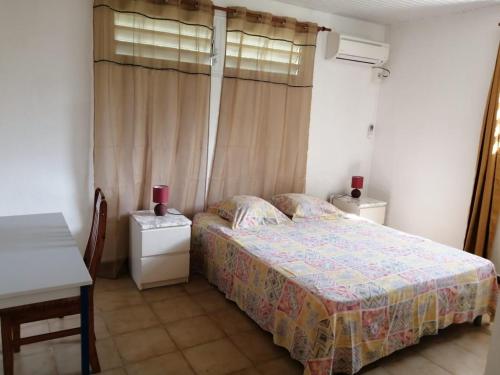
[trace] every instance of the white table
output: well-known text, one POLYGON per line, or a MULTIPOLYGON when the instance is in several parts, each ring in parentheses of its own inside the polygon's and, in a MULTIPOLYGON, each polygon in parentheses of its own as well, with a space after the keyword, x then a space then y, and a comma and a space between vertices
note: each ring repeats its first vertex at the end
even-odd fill
MULTIPOLYGON (((89 374, 88 337, 88 286, 92 285, 92 280, 77 246, 61 213, 0 217, 0 309, 2 309, 81 295, 81 330, 82 352, 82 374, 89 374)), ((7 373, 5 360, 3 372, 7 373)))

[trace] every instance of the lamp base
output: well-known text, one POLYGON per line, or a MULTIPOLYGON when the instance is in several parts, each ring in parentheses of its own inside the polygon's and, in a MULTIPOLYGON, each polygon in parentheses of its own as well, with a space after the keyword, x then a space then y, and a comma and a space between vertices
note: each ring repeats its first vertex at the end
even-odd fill
POLYGON ((354 198, 359 198, 361 195, 361 191, 358 189, 353 189, 351 192, 351 196, 354 198))
POLYGON ((163 204, 159 203, 161 204, 157 204, 154 208, 154 211, 156 216, 165 216, 167 213, 167 206, 163 204))

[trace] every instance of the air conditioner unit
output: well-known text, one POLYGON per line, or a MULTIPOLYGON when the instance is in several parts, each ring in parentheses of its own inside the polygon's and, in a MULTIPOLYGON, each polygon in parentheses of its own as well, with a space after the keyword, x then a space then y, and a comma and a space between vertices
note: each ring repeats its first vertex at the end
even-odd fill
POLYGON ((388 60, 389 54, 389 44, 364 39, 341 34, 334 32, 330 32, 328 35, 326 53, 326 58, 330 59, 334 58, 379 66, 384 64, 388 60))

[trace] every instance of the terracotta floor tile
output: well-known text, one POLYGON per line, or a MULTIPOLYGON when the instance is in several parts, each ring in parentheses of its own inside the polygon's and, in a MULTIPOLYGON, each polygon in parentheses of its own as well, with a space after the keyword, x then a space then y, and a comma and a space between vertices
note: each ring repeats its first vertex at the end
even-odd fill
POLYGON ((294 360, 288 357, 288 358, 284 357, 284 358, 277 359, 267 362, 261 364, 256 367, 259 372, 264 375, 281 375, 285 374, 290 375, 302 375, 304 371, 304 367, 302 366, 300 362, 294 360))
POLYGON ((127 275, 116 279, 97 278, 96 280, 95 291, 111 291, 121 289, 137 289, 131 277, 127 275))
POLYGON ((212 289, 213 288, 208 282, 205 278, 199 275, 195 274, 195 275, 190 276, 190 279, 188 283, 184 285, 185 290, 190 294, 194 294, 204 292, 212 289))
MULTIPOLYGON (((50 332, 56 332, 61 330, 73 328, 80 327, 80 315, 75 315, 71 316, 68 316, 61 319, 58 318, 49 320, 49 326, 50 332)), ((64 343, 80 343, 80 337, 81 336, 77 335, 70 336, 61 338, 49 341, 51 344, 64 343)))
MULTIPOLYGON (((53 356, 49 353, 45 352, 40 352, 32 354, 19 356, 20 355, 15 355, 14 366, 14 374, 17 375, 53 375, 57 373, 56 363, 53 356)), ((0 364, 2 363, 0 360, 0 364)))
POLYGON ((110 333, 107 328, 105 321, 102 315, 98 314, 94 314, 94 327, 97 340, 105 339, 106 338, 110 337, 110 333))
POLYGON ((127 375, 194 375, 194 373, 185 359, 180 352, 175 352, 133 364, 127 366, 127 375))
POLYGON ((394 375, 392 374, 382 366, 374 366, 372 365, 362 370, 356 375, 394 375))
POLYGON ((252 367, 253 368, 249 368, 237 371, 230 374, 231 375, 261 375, 261 374, 256 368, 252 367))
POLYGON ((81 357, 81 346, 79 342, 75 342, 71 343, 62 342, 53 345, 54 355, 57 368, 58 374, 63 375, 68 375, 79 374, 81 369, 80 359, 81 357))
POLYGON ((397 375, 401 374, 410 375, 419 375, 423 374, 428 375, 450 375, 450 373, 435 363, 424 357, 412 352, 402 351, 404 352, 396 352, 385 361, 382 366, 384 370, 388 371, 392 375, 397 375))
POLYGON ((164 300, 187 296, 187 293, 182 285, 172 285, 174 286, 169 286, 153 288, 141 291, 141 294, 146 302, 156 302, 164 300))
POLYGON ((166 325, 167 330, 179 348, 183 349, 219 339, 225 336, 224 332, 210 319, 206 316, 199 316, 170 323, 166 325))
POLYGON ((151 306, 154 311, 158 316, 162 323, 168 323, 187 318, 202 315, 204 314, 204 310, 190 297, 182 297, 153 303, 152 302, 151 306))
POLYGON ((101 293, 96 292, 94 297, 95 299, 95 304, 98 310, 104 312, 118 310, 127 307, 131 306, 138 305, 145 303, 141 295, 137 290, 129 289, 117 289, 119 290, 100 292, 101 293))
POLYGON ((491 335, 493 330, 494 324, 495 323, 490 323, 488 324, 483 324, 480 329, 484 332, 489 335, 491 335))
MULTIPOLYGON (((42 321, 34 322, 21 325, 21 337, 26 337, 40 334, 49 333, 49 324, 47 320, 42 321)), ((50 351, 51 341, 40 342, 21 346, 21 355, 28 355, 38 353, 46 352, 50 351)))
POLYGON ((115 336, 114 340, 119 352, 124 360, 127 362, 135 362, 169 353, 177 350, 176 346, 169 336, 164 328, 160 326, 132 332, 121 335, 115 336))
POLYGON ((254 322, 242 311, 235 305, 230 308, 222 310, 209 314, 210 318, 214 320, 218 326, 223 329, 226 334, 231 335, 238 333, 247 331, 258 328, 261 328, 254 322))
POLYGON ((103 313, 103 317, 106 323, 107 328, 112 335, 124 333, 139 329, 143 329, 155 326, 161 324, 149 306, 145 305, 139 305, 137 306, 129 307, 114 311, 103 313))
POLYGON ((456 334, 453 338, 453 343, 470 352, 476 355, 485 359, 488 355, 488 351, 483 349, 489 347, 491 339, 491 335, 487 334, 482 330, 475 327, 471 327, 474 329, 470 329, 470 327, 465 327, 461 330, 458 330, 456 334))
POLYGON ((80 316, 79 314, 77 315, 68 316, 61 318, 63 319, 57 318, 48 320, 48 324, 50 332, 55 332, 60 330, 78 327, 80 326, 80 316))
POLYGON ((112 338, 105 339, 96 341, 96 346, 100 363, 101 368, 103 371, 106 370, 117 368, 122 366, 122 361, 119 354, 116 346, 112 338))
POLYGON ((232 307, 233 303, 227 299, 225 297, 223 293, 213 289, 204 292, 193 295, 192 297, 197 303, 201 305, 204 310, 209 313, 217 311, 223 309, 232 307))
MULTIPOLYGON (((61 330, 73 328, 80 327, 80 314, 65 317, 61 319, 57 318, 48 320, 49 328, 50 332, 56 332, 61 330)), ((96 338, 99 340, 104 339, 110 336, 110 334, 105 324, 103 317, 99 314, 94 314, 94 322, 96 338)), ((78 336, 71 336, 63 338, 56 339, 51 341, 51 343, 72 342, 76 340, 80 340, 78 336)))
POLYGON ((100 375, 127 375, 125 369, 121 368, 116 368, 118 369, 114 369, 106 371, 101 372, 100 375))
POLYGON ((193 367, 197 374, 213 375, 216 374, 218 375, 227 374, 252 366, 251 362, 227 339, 223 339, 217 341, 211 342, 184 350, 183 352, 189 363, 193 367))
POLYGON ((460 375, 483 374, 486 364, 486 359, 480 357, 457 345, 451 340, 448 342, 431 342, 429 341, 419 347, 416 348, 415 352, 419 354, 455 375, 460 375))
POLYGON ((278 346, 273 343, 272 335, 260 329, 241 333, 230 336, 230 340, 251 360, 254 362, 263 362, 289 355, 287 350, 278 346))
MULTIPOLYGON (((53 345, 53 352, 58 372, 60 375, 71 374, 80 374, 81 347, 79 339, 78 341, 70 343, 67 342, 57 343, 53 345)), ((96 343, 101 370, 105 370, 117 368, 123 366, 115 345, 111 339, 104 339, 96 343)))

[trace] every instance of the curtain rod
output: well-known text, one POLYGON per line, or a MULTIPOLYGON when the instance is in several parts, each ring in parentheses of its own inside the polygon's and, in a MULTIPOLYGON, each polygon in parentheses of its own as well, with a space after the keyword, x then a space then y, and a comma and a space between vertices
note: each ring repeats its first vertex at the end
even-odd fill
MULTIPOLYGON (((224 7, 213 5, 213 9, 223 11, 227 13, 231 13, 235 10, 227 7, 224 7)), ((332 31, 331 28, 329 28, 322 26, 318 26, 318 31, 332 31)), ((272 19, 273 21, 277 21, 284 20, 284 17, 279 17, 273 16, 272 19)), ((306 25, 306 23, 298 22, 296 22, 300 25, 306 25)), ((254 14, 255 13, 247 12, 250 14, 254 14)))

